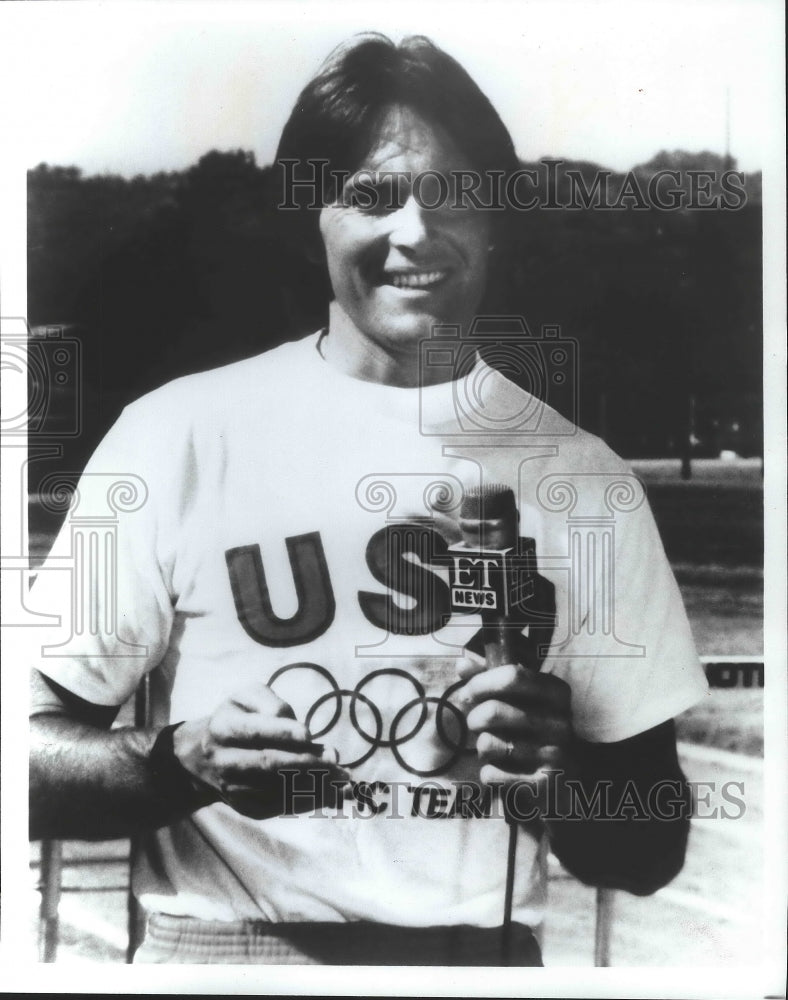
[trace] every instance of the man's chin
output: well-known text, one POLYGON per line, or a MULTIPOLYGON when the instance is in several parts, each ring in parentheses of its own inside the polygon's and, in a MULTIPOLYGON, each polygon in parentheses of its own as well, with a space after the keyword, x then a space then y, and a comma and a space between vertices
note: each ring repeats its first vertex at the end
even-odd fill
POLYGON ((383 321, 376 325, 381 335, 393 346, 400 345, 403 349, 408 345, 418 346, 420 342, 430 338, 433 334, 435 327, 458 322, 450 314, 436 310, 431 312, 412 313, 401 315, 387 315, 383 321))

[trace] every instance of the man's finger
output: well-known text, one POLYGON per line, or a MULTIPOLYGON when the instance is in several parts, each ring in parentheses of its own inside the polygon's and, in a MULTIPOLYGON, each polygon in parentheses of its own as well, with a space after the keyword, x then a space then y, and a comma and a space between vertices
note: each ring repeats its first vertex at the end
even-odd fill
POLYGON ((467 724, 470 731, 476 733, 490 732, 505 740, 520 739, 540 745, 546 744, 559 745, 568 741, 571 736, 571 726, 566 716, 554 715, 537 706, 524 710, 505 702, 493 700, 486 700, 475 706, 467 715, 467 724))
POLYGON ((456 663, 457 672, 460 678, 465 679, 469 679, 477 674, 486 670, 486 662, 482 659, 478 659, 467 656, 458 659, 456 663))
POLYGON ((242 712, 232 706, 228 706, 216 715, 211 723, 211 730, 214 740, 221 745, 255 748, 280 745, 295 749, 305 749, 307 744, 318 746, 322 744, 314 744, 305 725, 296 720, 248 711, 242 712))
POLYGON ((488 699, 478 704, 468 712, 466 719, 468 727, 471 732, 480 733, 486 731, 494 732, 501 730, 519 736, 525 737, 526 732, 530 729, 528 714, 521 709, 499 700, 488 699))
POLYGON ((479 737, 477 741, 477 753, 481 764, 491 764, 508 773, 532 774, 544 763, 539 746, 521 739, 514 739, 508 740, 485 731, 479 737))
POLYGON ((535 672, 516 664, 508 664, 479 672, 470 678, 456 696, 460 704, 470 707, 492 697, 512 703, 538 703, 559 712, 569 711, 571 694, 569 686, 562 680, 549 674, 535 672))
POLYGON ((325 807, 332 808, 339 806, 347 795, 347 784, 338 778, 324 775, 324 779, 306 788, 288 786, 283 779, 277 781, 277 776, 273 775, 268 785, 258 788, 224 782, 222 792, 225 802, 238 812, 255 819, 264 819, 277 816, 308 812, 325 807))
POLYGON ((249 686, 231 696, 230 703, 242 711, 285 718, 296 718, 293 708, 281 698, 266 684, 259 682, 249 686))
POLYGON ((515 773, 507 771, 492 764, 485 764, 480 770, 480 777, 483 783, 487 784, 508 786, 514 784, 520 784, 537 798, 553 778, 552 770, 545 767, 537 768, 533 773, 515 773))
POLYGON ((217 752, 214 759, 214 767, 223 785, 253 788, 270 788, 272 784, 294 776, 309 776, 314 787, 320 787, 321 776, 327 776, 331 780, 350 781, 350 774, 332 760, 326 760, 313 754, 292 752, 276 748, 260 750, 242 750, 226 748, 217 752))

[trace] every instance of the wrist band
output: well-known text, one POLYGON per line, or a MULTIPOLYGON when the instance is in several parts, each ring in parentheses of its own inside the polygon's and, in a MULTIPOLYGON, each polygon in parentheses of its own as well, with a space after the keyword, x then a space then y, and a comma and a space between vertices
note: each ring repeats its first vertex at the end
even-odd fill
POLYGON ((190 773, 180 762, 174 752, 174 733, 184 722, 180 722, 165 727, 158 733, 148 757, 149 770, 154 789, 163 798, 179 800, 193 809, 219 801, 221 797, 216 790, 190 773))

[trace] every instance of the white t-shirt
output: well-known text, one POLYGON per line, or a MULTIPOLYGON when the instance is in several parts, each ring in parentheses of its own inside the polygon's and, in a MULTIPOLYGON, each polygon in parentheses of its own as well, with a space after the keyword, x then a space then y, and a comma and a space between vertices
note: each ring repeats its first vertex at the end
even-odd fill
MULTIPOLYGON (((521 535, 534 538, 541 584, 541 637, 552 641, 543 666, 571 685, 574 724, 579 737, 600 742, 629 738, 685 710, 707 690, 678 592, 639 482, 608 448, 481 362, 466 378, 421 389, 397 388, 352 378, 322 360, 313 336, 219 370, 176 380, 128 407, 95 453, 82 478, 76 500, 34 590, 35 609, 62 616, 61 627, 41 630, 46 649, 33 665, 80 697, 105 706, 123 703, 150 670, 155 724, 205 716, 236 691, 261 679, 292 705, 315 739, 335 747, 356 781, 367 782, 375 813, 355 802, 335 811, 253 821, 220 802, 152 834, 134 878, 136 892, 148 909, 217 920, 325 921, 370 920, 413 926, 501 923, 508 829, 499 812, 473 816, 456 806, 458 781, 478 777, 478 765, 450 689, 457 681, 456 660, 481 626, 476 613, 446 617, 448 591, 445 549, 460 540, 458 510, 463 488, 483 482, 508 483, 518 498, 521 535)), ((542 853, 531 827, 519 832, 513 917, 533 926, 542 918, 545 890, 542 853)))

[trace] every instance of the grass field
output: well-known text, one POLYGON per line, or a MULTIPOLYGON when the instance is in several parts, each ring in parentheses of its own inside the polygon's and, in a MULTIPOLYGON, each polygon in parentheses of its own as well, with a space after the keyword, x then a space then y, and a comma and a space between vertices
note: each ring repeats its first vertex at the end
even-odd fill
MULTIPOLYGON (((692 479, 681 481, 678 460, 650 460, 631 463, 644 484, 681 592, 700 656, 763 656, 763 516, 761 467, 758 459, 724 461, 705 459, 692 462, 692 479)), ((677 719, 678 739, 731 751, 763 756, 763 689, 711 689, 706 699, 677 719)))
POLYGON ((763 491, 759 459, 716 460, 706 459, 693 461, 691 480, 681 480, 678 460, 648 460, 632 462, 632 468, 644 483, 666 551, 680 587, 700 655, 763 655, 763 491))
POLYGON ((691 625, 696 645, 700 655, 741 655, 754 656, 763 654, 763 580, 759 571, 752 572, 716 569, 712 571, 702 568, 673 566, 691 625))
POLYGON ((704 700, 678 717, 676 723, 678 740, 762 758, 764 741, 764 689, 719 689, 711 688, 704 700))
POLYGON ((693 461, 691 480, 681 480, 678 461, 672 460, 645 460, 632 462, 633 471, 643 480, 669 558, 672 564, 714 568, 722 572, 726 570, 761 569, 763 565, 763 489, 759 460, 745 459, 725 461, 707 459, 693 461))

